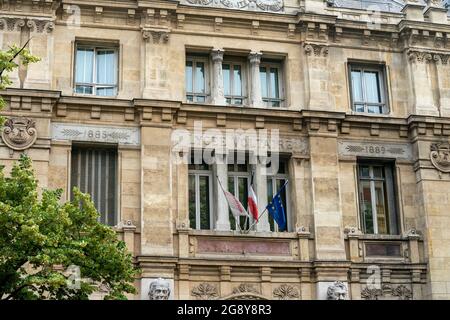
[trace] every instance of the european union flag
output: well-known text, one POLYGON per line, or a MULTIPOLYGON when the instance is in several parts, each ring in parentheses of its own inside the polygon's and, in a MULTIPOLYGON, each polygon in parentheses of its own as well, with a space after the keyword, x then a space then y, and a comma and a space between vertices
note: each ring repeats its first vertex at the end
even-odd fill
POLYGON ((267 206, 266 208, 271 216, 273 217, 274 221, 278 224, 279 228, 279 231, 285 231, 287 226, 285 210, 283 206, 281 195, 281 193, 284 189, 288 182, 287 180, 286 182, 280 189, 267 206))

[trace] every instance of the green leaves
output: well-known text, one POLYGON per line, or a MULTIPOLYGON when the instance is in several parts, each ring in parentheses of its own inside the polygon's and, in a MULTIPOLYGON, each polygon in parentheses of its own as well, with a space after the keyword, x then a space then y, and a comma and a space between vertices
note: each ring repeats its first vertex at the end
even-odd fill
MULTIPOLYGON (((10 46, 8 50, 0 50, 0 90, 4 89, 8 86, 12 84, 8 74, 14 70, 19 67, 19 63, 26 65, 40 61, 40 58, 32 55, 26 47, 31 39, 29 39, 23 47, 19 47, 14 44, 10 46)), ((0 111, 6 105, 4 100, 0 95, 0 111)), ((0 115, 0 125, 2 125, 4 119, 0 115)))
POLYGON ((126 250, 125 244, 118 240, 116 232, 109 227, 98 223, 98 213, 89 196, 75 189, 73 201, 61 203, 62 190, 42 190, 42 196, 38 198, 37 185, 31 161, 27 156, 22 156, 12 169, 10 177, 6 177, 2 169, 0 169, 0 299, 86 299, 101 286, 108 288, 107 299, 126 299, 125 294, 136 292, 132 285, 137 271, 132 264, 132 257, 126 250), (74 275, 67 271, 70 266, 75 266, 79 271, 78 288, 73 288, 70 284, 74 275))

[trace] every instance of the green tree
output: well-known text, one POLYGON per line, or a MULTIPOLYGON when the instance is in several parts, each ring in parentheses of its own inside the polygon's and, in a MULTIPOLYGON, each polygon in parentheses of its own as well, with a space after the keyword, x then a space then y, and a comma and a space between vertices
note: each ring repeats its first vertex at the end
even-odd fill
POLYGON ((14 165, 8 178, 4 173, 4 168, 0 168, 0 299, 86 299, 101 286, 109 291, 104 299, 126 299, 125 293, 136 293, 132 283, 135 278, 137 270, 133 265, 131 256, 127 251, 124 242, 118 240, 116 232, 111 228, 98 222, 98 213, 89 195, 84 194, 75 188, 72 202, 61 203, 60 198, 63 190, 43 190, 40 197, 37 190, 37 182, 30 157, 23 155, 14 165), (66 272, 73 266, 75 271, 79 268, 81 279, 76 279, 76 273, 66 272))
MULTIPOLYGON (((29 39, 22 48, 15 45, 10 46, 7 50, 0 50, 0 90, 4 90, 8 86, 12 84, 8 74, 19 67, 19 63, 26 65, 40 61, 40 58, 33 56, 27 48, 29 39)), ((5 105, 5 100, 0 96, 0 112, 5 105)), ((3 125, 4 118, 0 117, 0 125, 3 125)))

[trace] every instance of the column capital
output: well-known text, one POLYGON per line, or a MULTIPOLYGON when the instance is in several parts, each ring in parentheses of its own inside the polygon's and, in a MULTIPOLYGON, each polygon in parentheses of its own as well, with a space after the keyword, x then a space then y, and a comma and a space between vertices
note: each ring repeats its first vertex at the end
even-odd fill
POLYGON ((261 61, 262 53, 260 52, 253 51, 249 54, 248 58, 251 64, 259 64, 261 61))
POLYGON ((224 50, 220 48, 215 48, 211 50, 211 57, 213 62, 222 62, 223 60, 224 50))

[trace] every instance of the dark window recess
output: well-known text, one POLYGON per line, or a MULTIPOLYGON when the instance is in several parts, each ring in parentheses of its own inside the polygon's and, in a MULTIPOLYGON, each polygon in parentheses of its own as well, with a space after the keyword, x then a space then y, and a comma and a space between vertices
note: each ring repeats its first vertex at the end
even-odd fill
POLYGON ((399 244, 386 244, 370 243, 366 243, 365 246, 366 252, 366 256, 378 256, 397 257, 401 257, 401 253, 400 246, 399 244))
POLYGON ((116 201, 117 195, 117 150, 114 148, 104 148, 82 147, 74 146, 72 150, 71 165, 71 198, 73 198, 73 187, 78 187, 82 192, 90 194, 93 201, 100 215, 100 221, 104 224, 113 226, 117 224, 117 205, 116 201))

